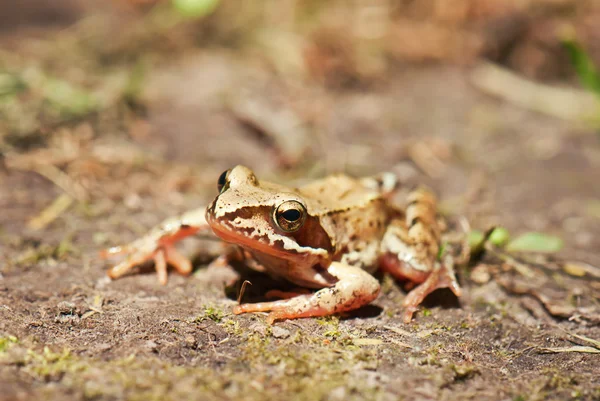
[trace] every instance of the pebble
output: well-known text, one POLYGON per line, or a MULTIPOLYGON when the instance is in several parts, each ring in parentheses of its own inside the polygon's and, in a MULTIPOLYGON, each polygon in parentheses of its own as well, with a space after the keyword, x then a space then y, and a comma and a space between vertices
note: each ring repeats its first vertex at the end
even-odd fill
POLYGON ((149 349, 149 350, 154 351, 158 348, 158 344, 155 341, 149 340, 145 342, 144 346, 149 349))
POLYGON ((59 313, 66 315, 70 315, 74 314, 76 307, 74 303, 66 301, 62 301, 58 303, 57 307, 59 311, 59 313))
POLYGON ((258 322, 253 324, 248 328, 251 330, 251 331, 259 334, 263 336, 266 334, 266 326, 263 324, 258 322))
POLYGON ((271 332, 272 330, 272 333, 273 337, 281 339, 287 338, 291 335, 289 330, 282 327, 277 326, 273 326, 271 332))
POLYGON ((184 340, 187 347, 191 348, 195 348, 197 344, 195 337, 192 335, 187 335, 184 340))

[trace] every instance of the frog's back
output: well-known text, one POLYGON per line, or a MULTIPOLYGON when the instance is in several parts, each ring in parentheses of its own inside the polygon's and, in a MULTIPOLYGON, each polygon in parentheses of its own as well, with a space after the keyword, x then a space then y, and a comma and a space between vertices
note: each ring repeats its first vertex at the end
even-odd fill
POLYGON ((341 260, 347 264, 367 269, 375 267, 378 255, 379 243, 385 231, 385 225, 388 219, 389 211, 387 200, 383 194, 372 186, 366 185, 363 179, 356 179, 343 175, 335 175, 314 182, 304 187, 299 190, 307 199, 311 214, 319 217, 320 224, 328 235, 334 248, 334 260, 341 260))
POLYGON ((327 214, 338 211, 342 211, 368 205, 382 197, 380 192, 366 187, 360 179, 356 179, 343 174, 336 174, 312 182, 298 189, 299 193, 308 201, 312 214, 319 215, 327 214))

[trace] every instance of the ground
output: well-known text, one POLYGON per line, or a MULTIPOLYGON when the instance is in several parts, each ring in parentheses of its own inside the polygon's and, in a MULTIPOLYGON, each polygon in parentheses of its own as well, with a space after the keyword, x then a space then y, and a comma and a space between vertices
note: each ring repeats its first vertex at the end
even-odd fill
MULTIPOLYGON (((92 2, 68 0, 55 7, 31 0, 33 7, 14 8, 12 19, 2 15, 0 70, 2 168, 0 178, 0 400, 236 399, 365 400, 423 399, 600 400, 600 254, 600 184, 600 136, 595 115, 581 115, 573 104, 598 112, 591 94, 581 88, 551 28, 568 26, 578 32, 592 59, 597 59, 592 2, 522 2, 466 1, 451 11, 434 1, 424 8, 380 0, 372 9, 332 2, 327 7, 311 1, 294 10, 291 1, 272 2, 259 10, 222 1, 217 10, 195 19, 172 12, 168 2, 116 2, 100 9, 92 2), (342 316, 265 324, 265 314, 232 316, 238 290, 223 285, 236 272, 207 266, 221 248, 210 237, 183 241, 181 250, 194 258, 194 273, 186 278, 171 272, 167 286, 160 286, 150 265, 111 283, 105 275, 112 262, 99 259, 99 250, 135 239, 164 218, 207 203, 215 196, 218 174, 237 163, 252 167, 260 178, 295 184, 339 170, 361 176, 385 170, 397 173, 403 184, 398 203, 415 184, 427 184, 438 193, 443 213, 451 218, 466 218, 474 231, 502 225, 514 239, 524 233, 543 233, 546 253, 522 252, 488 244, 486 252, 456 270, 465 294, 458 300, 446 289, 432 294, 410 324, 401 322, 405 285, 380 274, 382 293, 371 306, 342 316), (351 16, 366 29, 346 34, 341 16, 351 16), (395 15, 389 33, 371 29, 387 14, 395 15)), ((281 283, 243 271, 252 284, 244 297, 251 300, 281 283)))

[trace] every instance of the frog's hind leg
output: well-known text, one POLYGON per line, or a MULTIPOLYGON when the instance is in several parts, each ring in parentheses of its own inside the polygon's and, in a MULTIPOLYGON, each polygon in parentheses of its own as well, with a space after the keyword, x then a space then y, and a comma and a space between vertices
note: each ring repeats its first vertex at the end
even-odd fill
POLYGON ((288 299, 269 302, 237 305, 234 309, 234 314, 253 312, 271 312, 267 319, 270 324, 277 320, 322 316, 326 316, 356 309, 368 304, 378 296, 380 289, 380 284, 375 278, 360 268, 343 264, 338 262, 333 262, 327 269, 328 273, 339 279, 332 287, 324 288, 314 293, 301 295, 288 299))
POLYGON ((382 241, 380 265, 383 270, 388 272, 398 279, 407 279, 420 285, 410 291, 403 303, 405 308, 404 321, 409 323, 417 307, 428 294, 439 288, 450 288, 456 296, 461 296, 461 290, 454 274, 452 257, 445 256, 443 261, 438 261, 438 255, 440 247, 440 230, 437 220, 436 200, 432 193, 424 189, 420 189, 409 194, 409 203, 406 209, 406 222, 396 218, 390 223, 382 241))

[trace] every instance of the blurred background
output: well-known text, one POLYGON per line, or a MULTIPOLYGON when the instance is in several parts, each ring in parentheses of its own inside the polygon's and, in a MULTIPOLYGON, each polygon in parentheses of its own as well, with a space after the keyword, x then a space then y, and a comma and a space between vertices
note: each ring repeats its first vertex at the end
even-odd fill
POLYGON ((588 354, 597 353, 600 295, 600 46, 600 1, 594 0, 21 0, 0 0, 0 388, 0 399, 148 399, 188 399, 191 394, 211 394, 212 399, 272 399, 291 391, 307 399, 514 399, 597 399, 598 363, 588 354), (181 245, 187 255, 197 255, 193 278, 170 274, 168 286, 158 285, 154 274, 136 274, 107 284, 104 272, 111 264, 99 259, 98 250, 134 240, 165 218, 205 204, 214 198, 219 174, 237 163, 253 168, 259 178, 295 185, 338 171, 360 176, 386 171, 397 173, 403 185, 398 201, 415 185, 426 184, 438 192, 442 213, 468 218, 476 244, 491 225, 506 227, 496 245, 515 239, 471 270, 458 272, 466 294, 458 301, 427 303, 414 324, 404 326, 400 319, 405 291, 387 278, 372 316, 344 319, 307 319, 266 328, 261 315, 231 316, 231 301, 223 294, 223 274, 203 267, 210 259, 202 255, 213 246, 186 241, 181 245), (590 341, 564 334, 569 330, 597 339, 590 341), (589 347, 571 347, 576 341, 589 347))
POLYGON ((360 176, 385 170, 397 173, 408 188, 418 183, 432 185, 441 195, 445 211, 468 216, 476 227, 500 223, 512 229, 560 232, 572 250, 586 251, 600 246, 596 231, 600 214, 600 187, 597 183, 600 162, 598 98, 600 83, 595 65, 600 65, 600 2, 593 0, 505 0, 343 1, 277 0, 242 2, 222 0, 116 0, 105 2, 78 0, 24 0, 17 3, 2 0, 0 19, 0 148, 8 175, 3 175, 1 225, 15 234, 16 227, 57 228, 66 222, 53 221, 73 204, 86 205, 87 212, 99 217, 119 208, 149 213, 140 219, 142 227, 168 215, 211 199, 215 180, 221 171, 235 164, 249 165, 260 177, 299 182, 340 170, 360 176))

